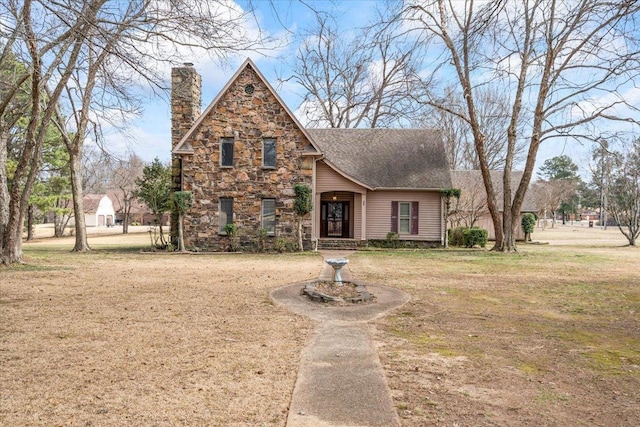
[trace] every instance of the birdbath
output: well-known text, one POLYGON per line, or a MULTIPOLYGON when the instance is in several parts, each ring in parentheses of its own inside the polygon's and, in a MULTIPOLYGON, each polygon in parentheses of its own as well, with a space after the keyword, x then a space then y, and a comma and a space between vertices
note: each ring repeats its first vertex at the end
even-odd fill
POLYGON ((325 262, 332 266, 334 270, 333 282, 339 286, 343 286, 341 274, 341 270, 349 261, 345 258, 333 258, 329 259, 326 259, 325 262))

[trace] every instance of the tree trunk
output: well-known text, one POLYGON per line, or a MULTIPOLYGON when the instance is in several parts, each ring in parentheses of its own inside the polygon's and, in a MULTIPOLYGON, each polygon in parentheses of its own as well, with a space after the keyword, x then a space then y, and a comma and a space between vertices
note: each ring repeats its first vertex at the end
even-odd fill
POLYGON ((129 219, 130 215, 131 205, 131 200, 125 194, 123 197, 123 234, 128 234, 129 219))
POLYGON ((4 251, 5 232, 9 218, 9 209, 10 199, 8 185, 8 178, 6 174, 6 167, 8 155, 8 140, 9 136, 7 131, 2 123, 0 123, 0 253, 4 251))
POLYGON ((63 237, 64 233, 64 225, 65 227, 64 215, 60 216, 56 213, 54 213, 54 237, 59 238, 59 237, 63 237))
POLYGON ((90 250, 87 238, 86 227, 86 223, 84 213, 83 201, 82 178, 82 169, 81 162, 82 154, 81 147, 77 146, 77 150, 69 150, 70 158, 71 180, 75 221, 74 227, 75 229, 75 245, 72 251, 79 252, 86 252, 90 250))
POLYGON ((29 204, 28 208, 27 217, 27 236, 26 240, 29 241, 33 240, 33 233, 34 229, 33 218, 33 205, 29 204))
POLYGON ((302 218, 298 216, 297 223, 298 245, 299 251, 303 251, 304 250, 303 245, 302 226, 302 218))
POLYGON ((179 213, 178 220, 178 251, 183 252, 185 251, 184 239, 183 230, 183 215, 179 213))

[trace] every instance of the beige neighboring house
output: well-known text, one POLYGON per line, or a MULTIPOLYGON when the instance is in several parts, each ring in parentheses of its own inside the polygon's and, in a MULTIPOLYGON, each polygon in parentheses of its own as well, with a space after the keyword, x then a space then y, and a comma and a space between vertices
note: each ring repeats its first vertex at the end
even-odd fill
POLYGON ((115 212, 113 203, 109 196, 102 194, 86 194, 83 198, 85 221, 86 226, 99 227, 105 226, 109 227, 115 225, 115 212))
MULTIPOLYGON (((133 224, 144 225, 155 225, 156 217, 146 204, 134 197, 131 201, 131 204, 129 214, 129 225, 133 224)), ((124 198, 124 194, 122 190, 116 189, 118 190, 109 190, 107 194, 113 202, 113 206, 115 211, 116 224, 121 224, 124 218, 124 206, 125 202, 124 198)), ((162 226, 169 225, 169 213, 164 213, 162 217, 162 226)))
POLYGON ((297 220, 294 209, 294 188, 296 184, 307 184, 312 191, 313 211, 304 224, 306 243, 317 240, 320 247, 356 247, 369 241, 386 239, 389 233, 396 233, 400 239, 427 245, 442 245, 445 234, 441 189, 452 187, 444 145, 440 133, 431 129, 305 129, 251 60, 247 59, 206 109, 201 113, 201 77, 190 64, 172 70, 172 168, 173 190, 191 191, 195 202, 184 217, 184 234, 186 247, 207 250, 223 250, 228 246, 225 226, 232 223, 238 227, 240 244, 254 246, 262 232, 273 245, 279 237, 292 242, 296 240, 297 220))
MULTIPOLYGON (((453 170, 451 175, 453 187, 462 190, 459 205, 460 213, 452 218, 458 225, 467 226, 473 225, 488 230, 488 240, 495 240, 495 229, 487 205, 486 191, 480 170, 453 170)), ((492 184, 496 192, 498 208, 502 214, 503 208, 503 171, 491 171, 492 184)), ((520 213, 520 218, 516 232, 516 239, 523 240, 524 234, 521 224, 521 218, 524 213, 538 213, 529 192, 527 192, 520 213)), ((524 172, 517 171, 512 173, 512 194, 514 194, 524 172)))

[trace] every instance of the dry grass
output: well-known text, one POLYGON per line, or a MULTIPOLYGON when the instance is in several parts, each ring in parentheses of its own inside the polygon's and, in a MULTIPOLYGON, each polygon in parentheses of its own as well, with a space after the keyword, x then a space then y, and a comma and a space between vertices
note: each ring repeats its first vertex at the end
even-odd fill
MULTIPOLYGON (((273 305, 268 298, 269 289, 288 283, 317 277, 321 264, 320 256, 301 255, 279 256, 174 255, 121 252, 113 249, 123 244, 122 236, 91 238, 92 247, 100 249, 90 254, 71 254, 67 252, 72 242, 43 241, 25 246, 29 264, 1 270, 0 314, 0 422, 3 426, 172 425, 283 425, 296 376, 300 353, 309 329, 309 322, 273 305)), ((146 235, 131 236, 134 244, 147 245, 146 235)))
MULTIPOLYGON (((302 348, 311 324, 268 301, 268 291, 278 286, 317 277, 322 263, 318 255, 187 255, 143 254, 138 251, 150 244, 146 233, 127 236, 91 236, 92 254, 71 254, 72 239, 46 239, 25 245, 28 264, 0 269, 0 424, 4 426, 42 425, 105 426, 193 425, 284 426, 302 348)), ((404 426, 445 425, 584 425, 637 426, 640 414, 640 249, 624 247, 619 231, 566 227, 534 233, 534 238, 549 245, 523 245, 520 255, 506 256, 477 250, 360 252, 350 257, 349 269, 356 279, 403 288, 414 297, 405 307, 374 324, 383 364, 404 426)))
POLYGON ((571 240, 573 247, 555 244, 579 232, 567 227, 533 235, 550 245, 522 245, 520 255, 508 256, 473 250, 357 254, 351 257, 350 268, 354 276, 369 282, 385 283, 407 290, 414 298, 394 315, 380 320, 376 325, 381 357, 403 425, 518 426, 563 425, 638 426, 640 416, 640 249, 616 246, 625 242, 610 232, 583 233, 584 238, 571 240), (607 246, 593 246, 603 238, 607 246))

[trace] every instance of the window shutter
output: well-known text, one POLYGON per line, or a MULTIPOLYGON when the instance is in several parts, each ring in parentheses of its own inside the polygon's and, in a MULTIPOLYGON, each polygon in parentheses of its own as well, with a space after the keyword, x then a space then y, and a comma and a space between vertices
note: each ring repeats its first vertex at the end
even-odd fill
POLYGON ((391 231, 395 233, 398 233, 398 202, 396 201, 392 201, 391 218, 391 231))
POLYGON ((411 234, 415 235, 419 234, 419 230, 418 226, 419 222, 419 203, 417 202, 412 202, 411 209, 411 234))

